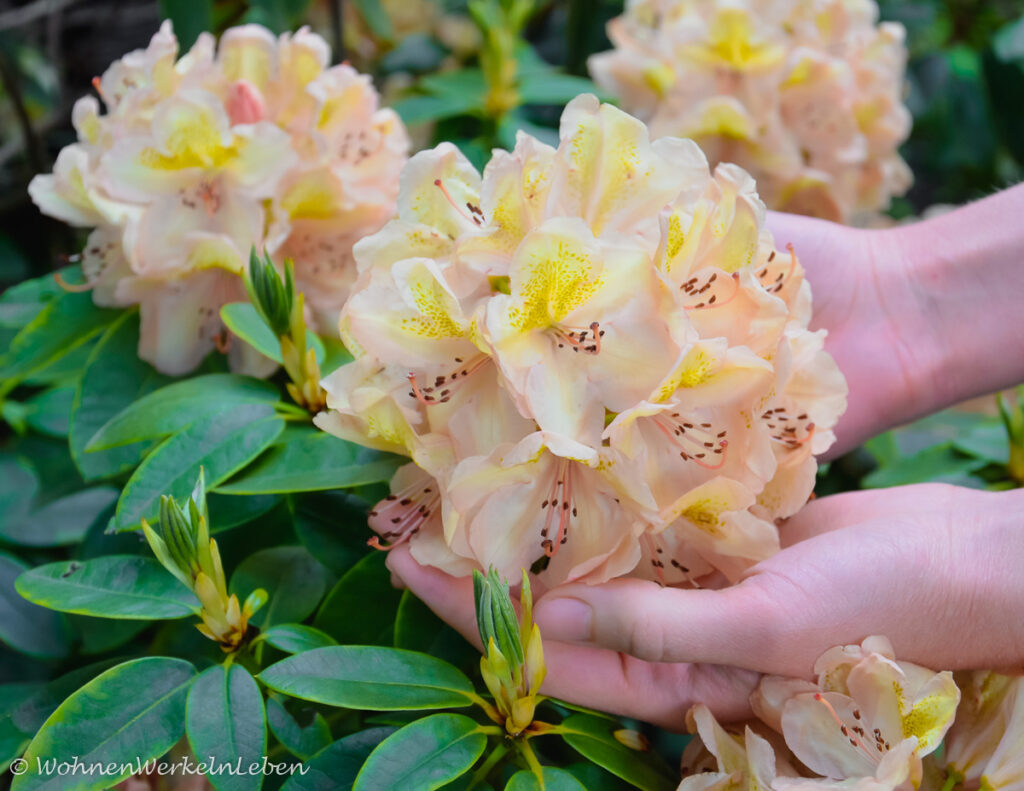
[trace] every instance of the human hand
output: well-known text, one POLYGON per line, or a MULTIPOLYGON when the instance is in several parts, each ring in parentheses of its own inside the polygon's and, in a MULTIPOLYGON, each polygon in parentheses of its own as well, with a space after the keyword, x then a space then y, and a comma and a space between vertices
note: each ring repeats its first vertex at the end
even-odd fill
MULTIPOLYGON (((1024 546, 1020 513, 1024 492, 987 493, 932 483, 887 490, 846 493, 814 501, 781 527, 784 551, 752 568, 741 583, 721 590, 679 590, 636 579, 619 579, 598 586, 566 585, 543 595, 534 612, 544 636, 549 672, 544 694, 681 729, 687 709, 695 702, 706 702, 722 720, 744 716, 758 672, 809 678, 815 659, 830 646, 858 642, 872 633, 889 636, 900 658, 938 669, 1014 667, 1024 662, 1024 580, 1019 572, 1024 546)), ((397 550, 389 558, 389 566, 429 607, 471 639, 475 631, 470 584, 416 565, 408 555, 397 550)))
POLYGON ((812 328, 830 331, 825 347, 833 356, 849 383, 848 409, 836 428, 837 442, 826 456, 836 456, 881 431, 975 396, 997 391, 1024 380, 1024 323, 1019 321, 1019 295, 1024 287, 1024 268, 1020 264, 1024 227, 1018 220, 1024 210, 1024 185, 1020 185, 924 222, 882 230, 859 230, 805 217, 769 212, 768 224, 779 247, 792 242, 814 293, 812 328))

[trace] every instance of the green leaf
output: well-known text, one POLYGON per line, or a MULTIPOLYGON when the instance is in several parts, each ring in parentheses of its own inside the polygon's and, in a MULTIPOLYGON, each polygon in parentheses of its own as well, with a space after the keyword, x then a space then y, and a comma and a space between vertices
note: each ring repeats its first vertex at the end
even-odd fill
POLYGON ((213 0, 160 0, 160 13, 161 17, 172 21, 181 52, 186 52, 203 31, 214 31, 214 5, 213 0))
POLYGON ((281 502, 281 497, 274 495, 244 497, 208 494, 207 501, 210 517, 210 533, 216 533, 249 523, 268 513, 281 502))
POLYGON ((445 713, 432 715, 407 725, 388 737, 372 752, 356 778, 352 791, 377 791, 381 789, 415 789, 419 791, 433 791, 467 772, 482 754, 487 744, 487 739, 477 722, 461 714, 445 713))
POLYGON ((217 487, 218 492, 224 494, 256 494, 302 492, 346 488, 390 480, 396 470, 407 460, 348 442, 313 427, 303 426, 289 428, 259 460, 228 482, 217 487))
POLYGON ((87 443, 86 452, 92 452, 174 434, 202 419, 233 410, 244 404, 275 404, 281 396, 274 385, 256 378, 227 373, 205 375, 172 383, 142 397, 110 419, 87 443))
POLYGON ((80 561, 63 561, 37 567, 22 574, 16 582, 17 591, 31 602, 53 610, 106 618, 125 619, 175 619, 194 615, 198 609, 198 601, 192 593, 153 558, 128 555, 115 555, 80 561))
POLYGON ((152 622, 147 620, 117 620, 70 614, 68 618, 81 640, 80 652, 85 655, 94 655, 105 654, 127 643, 149 627, 152 622))
POLYGON ((584 714, 574 714, 562 722, 560 731, 568 744, 589 760, 644 791, 674 791, 679 781, 667 766, 653 753, 636 751, 620 743, 612 733, 621 726, 617 723, 584 714))
POLYGON ((481 109, 481 98, 473 95, 444 94, 440 95, 412 96, 395 102, 393 108, 407 125, 413 125, 468 114, 481 109))
POLYGON ((394 35, 391 21, 386 8, 380 0, 354 0, 354 4, 367 26, 376 38, 386 41, 391 41, 394 35))
POLYGON ((66 385, 47 390, 29 399, 25 404, 29 408, 26 417, 29 426, 38 432, 50 436, 61 438, 67 437, 70 429, 70 416, 76 390, 76 386, 66 385))
POLYGON ((137 465, 151 443, 143 442, 106 451, 85 453, 85 445, 102 426, 138 398, 170 380, 138 358, 138 313, 128 313, 112 325, 100 339, 90 356, 78 384, 72 408, 69 438, 72 458, 85 480, 90 481, 119 474, 137 465))
POLYGON ((365 644, 390 645, 393 641, 393 625, 402 593, 391 586, 390 575, 384 564, 384 552, 373 552, 365 557, 343 575, 325 599, 314 621, 314 625, 343 644, 365 644))
POLYGON ((289 657, 267 668, 259 677, 266 686, 293 697, 333 706, 382 711, 461 707, 470 705, 474 687, 461 671, 447 663, 426 655, 400 649, 365 646, 337 646, 316 649, 289 657))
POLYGON ((0 537, 13 544, 34 547, 51 547, 72 545, 80 542, 93 524, 117 499, 119 491, 111 487, 95 487, 81 490, 53 501, 35 511, 14 519, 0 523, 0 537))
POLYGON ((21 754, 29 742, 34 731, 28 732, 21 730, 12 718, 12 713, 29 697, 37 692, 42 685, 34 682, 17 682, 13 683, 0 684, 0 773, 5 772, 10 761, 21 754))
POLYGON ((267 699, 267 716, 270 727, 276 738, 294 755, 302 760, 306 760, 329 745, 332 739, 330 728, 325 718, 318 712, 310 708, 304 708, 300 715, 304 718, 308 717, 308 723, 303 724, 279 701, 271 697, 267 699))
POLYGON ((395 728, 385 727, 378 727, 352 734, 335 742, 316 753, 303 767, 304 773, 294 774, 282 787, 281 791, 336 791, 336 789, 351 788, 360 769, 371 752, 385 738, 394 732, 395 728))
POLYGON ((505 787, 505 791, 587 791, 586 787, 575 777, 565 770, 551 767, 542 767, 543 787, 534 773, 526 770, 517 772, 509 781, 505 787))
POLYGON ((992 463, 1005 465, 1009 459, 1010 451, 1009 438, 1006 429, 1001 422, 993 422, 989 424, 982 424, 957 437, 953 443, 954 448, 961 452, 992 463))
MULTIPOLYGON (((265 356, 281 365, 282 359, 279 339, 265 322, 252 304, 245 302, 225 304, 221 309, 221 317, 227 327, 236 335, 265 356)), ((319 364, 324 363, 325 351, 323 344, 314 332, 307 330, 307 345, 313 347, 319 364)))
MULTIPOLYGON (((862 481, 864 488, 881 488, 926 482, 946 482, 960 485, 969 484, 969 473, 985 465, 985 460, 962 454, 953 449, 949 442, 927 448, 913 455, 902 457, 868 474, 862 481)), ((979 480, 976 485, 981 485, 979 480)))
POLYGON ((295 509, 295 530, 301 542, 323 564, 336 573, 343 574, 367 554, 367 540, 372 534, 367 523, 368 503, 348 492, 334 492, 310 494, 297 498, 295 509))
MULTIPOLYGON (((577 96, 584 93, 603 94, 591 80, 581 77, 560 73, 553 70, 546 73, 531 72, 523 75, 518 87, 520 100, 525 104, 560 105, 566 104, 577 96)), ((609 98, 605 93, 603 99, 609 98)))
POLYGON ((325 591, 327 583, 327 570, 301 546, 279 546, 258 551, 244 559, 231 577, 229 589, 242 601, 256 589, 263 588, 269 595, 269 602, 252 617, 251 622, 259 627, 270 626, 277 623, 300 622, 314 611, 325 591))
POLYGON ((336 645, 336 641, 325 633, 312 627, 299 624, 279 624, 262 632, 260 636, 261 640, 282 651, 292 654, 300 653, 317 648, 332 646, 336 645))
MULTIPOLYGON (((211 667, 196 678, 188 694, 185 717, 188 740, 194 754, 201 761, 210 760, 220 765, 238 765, 243 767, 260 762, 267 751, 266 717, 263 698, 257 683, 246 669, 236 663, 229 667, 219 666, 211 667)), ((262 787, 263 777, 261 773, 237 773, 223 772, 208 775, 209 780, 218 791, 249 791, 262 787)))
POLYGON ((54 711, 33 739, 24 755, 29 771, 13 780, 11 791, 66 790, 89 791, 110 788, 134 773, 135 763, 158 757, 171 748, 182 736, 187 691, 194 678, 195 668, 187 661, 163 657, 150 657, 129 661, 108 670, 75 692, 54 711), (72 761, 77 755, 77 769, 73 774, 63 775, 40 773, 36 763, 72 761), (108 774, 88 769, 94 764, 116 764, 115 772, 108 774))
POLYGON ((190 494, 200 470, 204 469, 208 487, 213 488, 249 462, 271 444, 284 428, 284 422, 267 404, 248 404, 226 413, 208 416, 194 423, 182 432, 167 439, 143 461, 126 484, 118 503, 116 517, 118 531, 136 528, 142 518, 153 520, 157 517, 160 496, 165 494, 181 501, 190 494))
POLYGON ((39 481, 33 468, 25 459, 5 452, 0 457, 0 517, 4 522, 16 520, 29 511, 32 502, 39 488, 39 481))
POLYGON ((8 351, 0 359, 0 380, 7 380, 0 388, 0 392, 7 389, 76 349, 99 334, 120 315, 119 311, 99 308, 94 305, 91 294, 65 292, 52 299, 18 334, 11 343, 8 351))
POLYGON ((428 607, 409 590, 405 590, 402 595, 395 620, 394 643, 396 647, 423 652, 464 668, 478 664, 480 653, 457 632, 438 618, 428 607))
POLYGON ((26 601, 16 590, 15 580, 30 567, 13 556, 0 552, 0 640, 21 653, 42 658, 64 658, 70 653, 70 634, 66 619, 61 615, 26 601))
MULTIPOLYGON (((53 300, 64 293, 64 289, 57 285, 54 274, 27 280, 7 288, 0 296, 0 328, 11 329, 21 329, 29 323, 53 300)), ((70 266, 59 271, 65 277, 74 277, 72 273, 80 271, 78 267, 70 266)))
POLYGON ((11 710, 10 717, 14 726, 31 737, 39 730, 47 719, 65 699, 81 686, 94 678, 104 671, 120 663, 121 659, 108 659, 75 669, 43 684, 11 710))

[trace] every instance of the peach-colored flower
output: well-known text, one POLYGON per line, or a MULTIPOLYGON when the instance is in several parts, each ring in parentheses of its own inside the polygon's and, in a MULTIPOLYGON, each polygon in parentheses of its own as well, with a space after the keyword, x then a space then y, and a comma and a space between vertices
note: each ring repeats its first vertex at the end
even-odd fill
POLYGON ((620 98, 624 107, 650 123, 652 136, 675 135, 696 139, 712 162, 737 162, 752 173, 768 206, 850 222, 882 209, 910 185, 910 172, 896 151, 909 132, 910 115, 901 102, 906 55, 902 25, 878 22, 875 0, 814 0, 784 4, 750 0, 629 0, 625 14, 611 21, 607 30, 615 48, 592 57, 589 66, 596 82, 620 98))
POLYGON ((429 521, 410 494, 377 508, 397 527, 371 522, 389 544, 407 541, 415 558, 463 574, 467 563, 515 578, 520 568, 535 566, 550 585, 567 580, 599 581, 631 572, 671 583, 690 583, 713 568, 733 578, 779 549, 775 518, 789 515, 807 499, 813 485, 814 459, 832 440, 831 428, 845 405, 845 384, 821 347, 823 337, 809 332, 810 292, 795 253, 778 251, 764 226, 765 209, 749 176, 737 166, 720 165, 713 173, 693 142, 666 137, 652 143, 642 122, 584 95, 565 108, 557 149, 521 133, 512 152, 496 152, 481 176, 450 143, 415 155, 402 173, 397 218, 355 246, 359 277, 340 320, 340 333, 357 359, 325 380, 329 411, 317 417, 317 425, 344 438, 411 456, 432 478, 429 521))
POLYGON ((815 665, 816 683, 778 677, 765 677, 751 700, 755 712, 766 724, 781 732, 794 755, 812 771, 834 781, 874 777, 865 787, 916 787, 922 775, 921 759, 938 748, 952 721, 961 696, 950 672, 937 673, 908 662, 896 662, 890 642, 882 637, 870 637, 860 645, 839 646, 824 653, 815 665))
MULTIPOLYGON (((379 228, 392 213, 408 143, 403 127, 392 111, 379 109, 370 80, 345 65, 329 67, 330 51, 324 40, 305 29, 278 37, 255 24, 229 29, 218 44, 206 33, 181 58, 170 23, 165 22, 148 47, 117 60, 95 84, 106 113, 92 96, 78 100, 72 116, 80 141, 61 151, 53 174, 35 178, 29 192, 42 211, 72 224, 95 228, 82 255, 83 272, 99 305, 140 305, 142 326, 139 354, 164 372, 175 374, 191 371, 216 344, 224 329, 218 314, 223 303, 246 298, 240 279, 253 246, 270 251, 278 261, 295 258, 297 284, 323 326, 332 326, 356 274, 350 251, 356 239, 379 228)), ((274 365, 248 349, 231 353, 233 368, 264 374, 274 365)))

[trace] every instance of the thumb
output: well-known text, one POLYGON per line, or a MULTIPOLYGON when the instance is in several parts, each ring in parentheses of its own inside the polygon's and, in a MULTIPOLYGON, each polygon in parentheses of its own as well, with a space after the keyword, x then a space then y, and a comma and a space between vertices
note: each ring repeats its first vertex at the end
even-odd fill
POLYGON ((647 661, 725 664, 763 672, 772 670, 770 657, 778 652, 769 649, 778 639, 778 612, 786 606, 765 596, 755 576, 734 586, 720 590, 685 590, 661 587, 649 580, 621 579, 594 586, 571 584, 554 589, 539 600, 535 612, 535 618, 545 636, 555 640, 598 646, 622 652, 647 661))

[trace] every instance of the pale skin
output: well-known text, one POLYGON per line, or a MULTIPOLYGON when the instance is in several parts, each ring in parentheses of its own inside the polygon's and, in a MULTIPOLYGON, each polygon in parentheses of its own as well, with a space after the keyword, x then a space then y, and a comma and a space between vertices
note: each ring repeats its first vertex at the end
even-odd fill
MULTIPOLYGON (((815 500, 780 526, 783 551, 753 568, 739 584, 718 590, 679 590, 636 579, 618 579, 598 586, 566 585, 543 594, 534 613, 544 635, 548 674, 543 693, 679 730, 691 705, 703 701, 723 720, 749 716, 748 698, 761 672, 809 678, 815 658, 833 645, 859 642, 873 633, 890 637, 898 658, 936 669, 1024 669, 1024 577, 1023 490, 989 493, 935 483, 845 494, 815 500)), ((950 405, 1024 381, 1024 193, 1023 184, 929 221, 882 231, 855 230, 801 217, 773 214, 768 221, 780 246, 792 241, 813 287, 815 315, 811 327, 829 329, 826 345, 848 379, 850 407, 837 426, 836 456, 879 432, 950 405)), ((389 553, 388 564, 395 576, 470 640, 476 641, 471 582, 416 564, 403 546, 389 553)))

